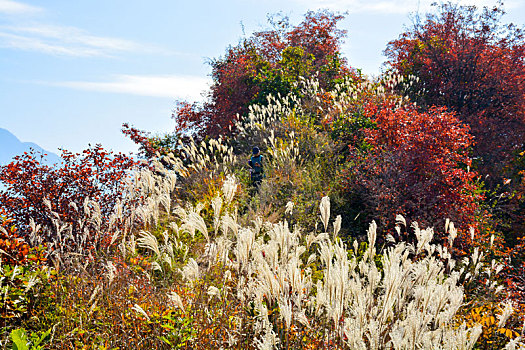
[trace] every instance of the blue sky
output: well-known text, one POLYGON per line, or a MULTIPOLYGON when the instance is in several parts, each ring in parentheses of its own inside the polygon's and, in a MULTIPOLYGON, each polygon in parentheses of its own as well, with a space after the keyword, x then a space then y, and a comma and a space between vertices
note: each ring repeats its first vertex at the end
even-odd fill
MULTIPOLYGON (((148 1, 126 0, 38 0, 26 1, 0 0, 0 127, 8 129, 23 141, 31 141, 50 151, 56 152, 61 147, 77 152, 92 144, 101 143, 108 149, 127 152, 136 150, 136 146, 120 133, 122 123, 127 122, 141 129, 156 132, 171 131, 174 126, 170 117, 177 99, 198 100, 210 82, 208 60, 222 55, 228 45, 235 45, 243 35, 265 28, 267 14, 281 12, 290 17, 292 24, 298 24, 306 10, 325 8, 348 13, 340 27, 349 31, 343 50, 350 64, 368 74, 377 74, 384 59, 382 53, 388 41, 395 39, 410 22, 409 13, 427 11, 434 0, 236 0, 206 1, 152 0, 148 1)), ((503 20, 523 26, 525 22, 525 1, 509 0, 504 3, 508 13, 503 20)), ((463 4, 493 5, 496 1, 482 0, 462 0, 463 4)))

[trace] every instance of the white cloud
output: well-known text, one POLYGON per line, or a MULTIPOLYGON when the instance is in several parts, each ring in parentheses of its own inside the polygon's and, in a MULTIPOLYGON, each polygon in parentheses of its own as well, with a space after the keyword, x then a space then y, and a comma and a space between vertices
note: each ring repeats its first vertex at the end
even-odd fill
POLYGON ((102 51, 95 48, 83 47, 75 46, 77 47, 69 47, 62 45, 45 41, 40 38, 22 36, 4 32, 0 32, 0 47, 16 49, 28 51, 35 51, 48 54, 56 55, 79 56, 97 56, 106 55, 102 51))
POLYGON ((97 36, 92 35, 78 28, 43 24, 35 24, 24 26, 6 26, 0 27, 0 47, 42 52, 47 54, 77 56, 111 56, 119 52, 140 52, 155 51, 155 48, 145 45, 141 45, 132 41, 117 38, 97 36))
POLYGON ((154 46, 120 38, 105 36, 98 36, 76 27, 50 24, 42 20, 42 16, 27 16, 31 14, 44 13, 44 9, 10 0, 0 0, 0 15, 4 14, 8 24, 0 25, 0 47, 21 50, 38 52, 55 55, 78 56, 101 56, 110 57, 123 52, 166 54, 180 54, 180 53, 168 51, 154 46))
POLYGON ((33 35, 45 38, 58 40, 64 43, 84 45, 102 49, 127 50, 135 50, 140 46, 133 42, 117 38, 103 37, 91 35, 85 31, 78 28, 52 25, 39 25, 37 26, 29 26, 7 27, 9 29, 15 32, 24 33, 29 35, 33 35))
POLYGON ((144 96, 163 97, 185 99, 192 101, 203 100, 201 94, 209 87, 210 79, 194 76, 162 75, 116 75, 113 80, 100 82, 80 81, 50 82, 43 83, 49 85, 84 90, 115 93, 130 94, 144 96))
MULTIPOLYGON (((418 11, 426 12, 432 9, 431 4, 439 1, 434 0, 293 0, 297 3, 299 3, 309 8, 327 8, 332 10, 347 11, 350 13, 373 13, 396 14, 405 14, 418 11)), ((456 2, 463 5, 475 5, 479 8, 486 6, 492 7, 497 3, 493 0, 460 0, 456 2)), ((522 6, 518 0, 510 0, 505 2, 505 8, 510 9, 522 6)))
POLYGON ((0 14, 17 15, 24 15, 37 13, 42 12, 41 8, 29 5, 22 3, 9 0, 0 0, 0 14))

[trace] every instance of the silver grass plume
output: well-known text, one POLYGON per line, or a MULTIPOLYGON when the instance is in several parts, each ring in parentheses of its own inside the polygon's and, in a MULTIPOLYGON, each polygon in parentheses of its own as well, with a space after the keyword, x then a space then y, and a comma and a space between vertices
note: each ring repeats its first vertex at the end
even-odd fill
POLYGON ((396 214, 396 218, 395 220, 397 225, 402 224, 405 228, 407 225, 406 226, 406 222, 405 218, 402 215, 398 214, 397 216, 396 214))
POLYGON ((369 229, 367 230, 368 244, 368 257, 373 257, 375 254, 375 246, 377 235, 377 225, 375 221, 371 221, 373 222, 369 225, 369 229))
POLYGON ((221 292, 220 289, 214 286, 210 286, 207 291, 207 294, 211 297, 209 298, 215 297, 219 297, 221 292))
POLYGON ((430 250, 430 242, 432 241, 434 233, 432 228, 422 229, 420 229, 418 224, 416 223, 412 223, 411 227, 413 228, 417 239, 417 246, 416 255, 420 253, 424 249, 428 251, 430 250))
POLYGON ((507 350, 525 350, 525 343, 522 343, 522 336, 519 336, 509 342, 504 349, 507 350))
POLYGON ((214 226, 215 234, 217 234, 219 230, 220 220, 221 211, 223 202, 222 198, 218 196, 217 196, 212 199, 211 204, 214 214, 214 226))
POLYGON ((137 243, 139 247, 145 248, 150 250, 154 252, 158 258, 162 255, 161 254, 159 246, 158 241, 154 235, 146 231, 141 231, 140 234, 139 238, 137 239, 137 243))
POLYGON ((232 175, 228 175, 222 186, 222 190, 225 200, 227 206, 233 199, 237 190, 238 186, 236 178, 232 175))
POLYGON ((192 258, 190 258, 187 263, 180 272, 182 275, 184 280, 185 280, 191 283, 198 279, 200 275, 199 270, 199 268, 197 262, 192 258))
POLYGON ((208 230, 206 224, 204 220, 199 213, 204 207, 203 203, 198 203, 195 207, 189 206, 185 209, 179 206, 174 209, 174 213, 181 219, 182 223, 180 229, 189 232, 193 239, 195 236, 195 232, 199 231, 203 234, 207 241, 209 241, 209 237, 208 230))
POLYGON ((182 299, 181 298, 175 291, 172 291, 167 294, 167 295, 172 304, 176 307, 180 309, 181 309, 184 313, 185 311, 182 299))
POLYGON ((341 228, 342 219, 341 215, 338 215, 335 220, 334 225, 334 229, 333 236, 335 240, 335 236, 336 238, 341 228))
POLYGON ((449 244, 449 247, 452 247, 454 241, 457 236, 457 230, 455 227, 453 222, 449 222, 449 220, 447 219, 445 227, 445 232, 448 232, 449 234, 448 240, 449 244))
POLYGON ((324 230, 326 233, 330 214, 330 199, 327 195, 321 199, 320 208, 321 216, 321 220, 324 226, 324 230))
POLYGON ((133 304, 135 305, 131 309, 138 313, 142 315, 149 321, 150 321, 150 318, 143 308, 138 305, 139 304, 133 304))
POLYGON ((513 313, 514 309, 511 302, 509 301, 505 301, 507 302, 503 303, 504 309, 502 313, 498 315, 498 328, 502 328, 505 324, 512 313, 513 313))
POLYGON ((106 272, 105 275, 108 278, 108 282, 110 285, 113 281, 116 275, 117 270, 116 266, 111 262, 113 261, 107 261, 105 265, 106 272))
POLYGON ((289 202, 288 201, 286 205, 285 214, 287 214, 292 215, 294 206, 294 203, 290 201, 289 202))

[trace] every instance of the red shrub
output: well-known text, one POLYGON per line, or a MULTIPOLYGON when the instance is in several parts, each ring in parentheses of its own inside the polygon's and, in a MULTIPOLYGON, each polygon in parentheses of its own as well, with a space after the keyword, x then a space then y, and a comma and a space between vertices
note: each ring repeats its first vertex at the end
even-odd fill
POLYGON ((433 226, 441 228, 446 218, 453 220, 459 228, 474 224, 474 218, 481 196, 476 193, 476 186, 472 183, 477 174, 468 170, 471 161, 467 153, 472 144, 472 137, 469 133, 469 128, 460 122, 452 112, 448 112, 443 108, 431 108, 427 113, 420 113, 413 108, 408 107, 396 109, 390 105, 367 107, 367 114, 377 126, 367 130, 366 142, 371 147, 366 151, 353 149, 353 156, 350 160, 352 165, 347 173, 346 184, 351 191, 359 193, 364 204, 363 213, 368 216, 365 221, 375 220, 380 221, 383 227, 392 227, 397 213, 402 214, 410 221, 417 221, 422 227, 433 226))
MULTIPOLYGON (((90 199, 99 203, 102 218, 110 214, 122 194, 126 179, 131 169, 137 164, 132 159, 122 154, 114 154, 104 150, 100 145, 85 150, 80 154, 74 154, 64 150, 62 154, 62 164, 52 167, 42 164, 33 152, 17 156, 10 164, 0 167, 0 181, 6 185, 6 190, 0 192, 0 208, 15 225, 20 228, 22 236, 28 236, 30 219, 34 220, 37 225, 49 228, 53 227, 54 216, 50 212, 49 208, 58 215, 57 219, 63 223, 71 225, 72 233, 83 233, 84 229, 79 221, 82 215, 85 200, 90 199), (49 202, 50 208, 45 205, 46 198, 49 202)), ((44 240, 51 238, 45 235, 44 240)))

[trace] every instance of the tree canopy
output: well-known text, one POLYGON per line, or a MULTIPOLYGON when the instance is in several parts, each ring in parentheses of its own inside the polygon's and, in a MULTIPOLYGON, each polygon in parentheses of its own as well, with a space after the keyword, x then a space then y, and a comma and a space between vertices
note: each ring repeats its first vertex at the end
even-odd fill
POLYGON ((344 17, 327 11, 321 12, 308 12, 302 22, 294 27, 290 26, 287 17, 276 17, 270 18, 271 29, 255 33, 238 44, 227 49, 225 56, 211 61, 213 83, 208 94, 208 101, 201 106, 184 102, 180 104, 174 116, 178 132, 191 130, 192 134, 198 138, 213 137, 231 134, 239 115, 246 115, 251 104, 265 104, 269 95, 285 95, 293 90, 300 77, 310 77, 315 75, 323 88, 333 87, 342 77, 352 73, 340 53, 340 47, 346 31, 337 28, 337 23, 344 17))
POLYGON ((511 24, 502 24, 504 12, 500 6, 478 10, 473 6, 461 6, 450 3, 445 3, 437 7, 436 12, 428 14, 423 23, 417 22, 397 39, 390 42, 385 52, 389 59, 388 66, 399 71, 403 76, 416 76, 409 87, 405 87, 411 99, 424 109, 434 106, 445 106, 456 112, 460 119, 468 124, 474 137, 473 155, 481 172, 491 176, 489 183, 500 181, 507 165, 524 148, 525 132, 525 40, 524 31, 511 24))

